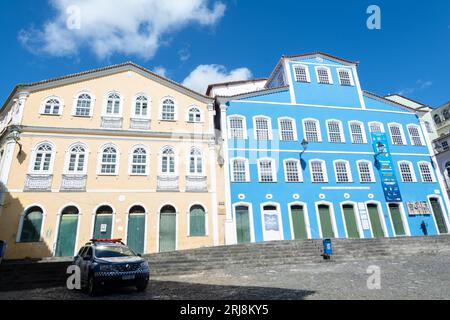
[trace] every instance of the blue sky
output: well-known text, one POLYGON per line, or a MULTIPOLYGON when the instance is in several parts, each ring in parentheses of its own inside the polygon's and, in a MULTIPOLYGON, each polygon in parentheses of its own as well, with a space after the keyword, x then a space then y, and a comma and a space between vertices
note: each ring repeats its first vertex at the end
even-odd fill
POLYGON ((205 82, 253 77, 267 77, 282 54, 297 54, 315 51, 322 51, 348 59, 360 61, 359 75, 363 89, 382 95, 397 92, 436 107, 450 100, 450 0, 406 1, 325 0, 319 1, 289 0, 267 1, 183 0, 184 7, 177 1, 138 0, 120 1, 128 5, 111 5, 115 0, 90 0, 87 6, 85 0, 11 0, 0 2, 2 47, 1 56, 0 101, 5 101, 15 84, 32 82, 130 60, 161 73, 178 82, 203 87, 205 82), (67 17, 66 8, 72 4, 81 6, 81 28, 75 31, 64 28, 67 17), (367 7, 376 3, 381 9, 381 30, 370 30, 366 27, 367 7))

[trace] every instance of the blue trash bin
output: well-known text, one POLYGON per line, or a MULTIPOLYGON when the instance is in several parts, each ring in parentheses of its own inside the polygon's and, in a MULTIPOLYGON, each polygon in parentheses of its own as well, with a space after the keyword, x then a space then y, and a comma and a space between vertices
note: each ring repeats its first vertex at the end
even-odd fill
POLYGON ((333 251, 331 239, 324 239, 323 242, 323 250, 324 256, 329 257, 333 254, 333 251))
POLYGON ((1 263, 6 251, 6 241, 0 240, 0 263, 1 263))

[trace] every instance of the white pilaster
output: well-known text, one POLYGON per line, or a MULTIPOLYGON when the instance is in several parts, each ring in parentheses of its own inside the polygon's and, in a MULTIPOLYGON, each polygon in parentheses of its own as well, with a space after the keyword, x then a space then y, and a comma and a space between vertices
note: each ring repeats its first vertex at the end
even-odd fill
POLYGON ((210 175, 211 173, 211 207, 213 227, 213 242, 214 246, 219 246, 219 222, 218 211, 217 188, 217 163, 216 148, 215 137, 214 122, 215 112, 213 103, 208 105, 209 127, 209 131, 212 137, 209 143, 210 175))
POLYGON ((7 137, 3 150, 4 152, 1 162, 0 173, 0 216, 1 216, 3 209, 5 194, 7 189, 7 185, 12 164, 14 159, 15 149, 16 143, 12 137, 7 137))

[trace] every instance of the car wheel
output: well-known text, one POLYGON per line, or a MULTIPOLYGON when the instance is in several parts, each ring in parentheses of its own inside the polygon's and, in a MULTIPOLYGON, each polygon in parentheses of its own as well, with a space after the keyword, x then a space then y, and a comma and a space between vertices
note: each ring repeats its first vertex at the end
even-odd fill
POLYGON ((88 283, 88 294, 93 297, 94 296, 96 295, 97 291, 97 287, 96 285, 93 277, 90 277, 88 283))
POLYGON ((138 283, 136 286, 138 292, 144 292, 146 290, 148 286, 148 282, 146 281, 144 282, 138 283))

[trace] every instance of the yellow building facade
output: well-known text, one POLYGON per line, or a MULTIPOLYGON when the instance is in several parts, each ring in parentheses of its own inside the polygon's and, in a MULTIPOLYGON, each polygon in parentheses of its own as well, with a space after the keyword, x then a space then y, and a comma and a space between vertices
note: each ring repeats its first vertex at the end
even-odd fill
POLYGON ((92 238, 121 238, 139 253, 149 253, 196 248, 223 244, 223 172, 218 163, 219 153, 214 131, 214 101, 132 63, 117 65, 27 85, 16 86, 2 109, 0 116, 1 139, 0 144, 0 180, 1 186, 0 239, 7 241, 6 259, 36 258, 74 255, 81 246, 92 238))

